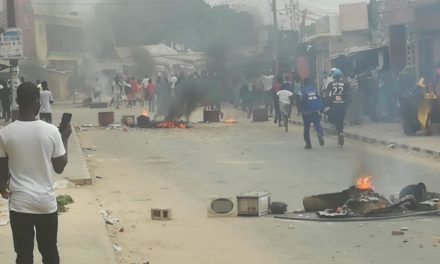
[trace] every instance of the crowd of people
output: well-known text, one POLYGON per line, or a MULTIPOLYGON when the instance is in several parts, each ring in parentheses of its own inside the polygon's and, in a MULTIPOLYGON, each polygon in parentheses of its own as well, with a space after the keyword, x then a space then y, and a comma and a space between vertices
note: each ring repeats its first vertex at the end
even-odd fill
MULTIPOLYGON (((178 102, 183 104, 192 103, 194 100, 201 104, 207 109, 211 109, 221 111, 221 103, 224 97, 222 94, 222 86, 215 74, 210 74, 203 72, 183 73, 177 74, 171 74, 165 77, 159 73, 156 77, 152 77, 148 74, 145 74, 143 79, 138 79, 117 74, 112 81, 111 92, 110 106, 118 109, 123 106, 130 108, 135 106, 146 107, 150 113, 155 113, 154 119, 160 116, 165 116, 169 110, 172 103, 176 103, 184 97, 188 102, 178 102), (200 98, 194 99, 188 98, 189 94, 200 98)), ((97 80, 94 91, 94 101, 101 101, 100 95, 102 88, 97 80)))
POLYGON ((292 115, 292 108, 296 107, 296 112, 298 116, 302 115, 305 126, 305 134, 306 148, 311 148, 309 136, 310 125, 312 122, 319 135, 322 131, 319 124, 322 115, 326 122, 333 124, 338 135, 338 145, 342 146, 344 142, 344 125, 360 125, 366 122, 397 122, 402 121, 404 134, 413 135, 419 130, 426 126, 421 119, 421 112, 425 111, 432 122, 440 122, 439 102, 437 98, 440 94, 440 65, 438 65, 436 81, 428 85, 423 77, 417 83, 414 71, 411 67, 407 67, 395 78, 389 73, 375 69, 359 74, 351 73, 347 74, 334 67, 329 73, 325 72, 319 86, 313 81, 309 79, 302 79, 297 73, 285 74, 284 77, 278 76, 263 75, 257 79, 243 81, 240 85, 240 101, 242 109, 247 112, 250 118, 255 109, 262 108, 267 109, 268 115, 274 117, 274 122, 280 126, 292 115), (310 103, 318 105, 322 104, 323 108, 310 110, 310 103), (428 104, 422 101, 427 98, 434 100, 428 104), (272 78, 269 82, 265 80, 272 78))
MULTIPOLYGON (((163 112, 161 110, 168 101, 175 96, 175 89, 178 82, 183 79, 173 75, 168 78, 164 79, 159 75, 155 80, 147 74, 145 74, 143 79, 137 79, 134 77, 126 77, 121 74, 117 74, 114 78, 111 87, 111 92, 112 96, 110 101, 110 105, 118 109, 124 104, 129 108, 138 105, 143 107, 148 103, 148 112, 163 112)), ((100 101, 102 88, 99 82, 96 81, 94 94, 95 100, 100 101)))
POLYGON ((284 121, 284 126, 288 131, 288 120, 291 116, 294 108, 296 105, 296 115, 302 116, 304 127, 304 139, 306 144, 305 149, 311 149, 310 131, 312 123, 317 132, 319 144, 324 145, 323 131, 321 125, 321 117, 324 115, 329 122, 334 125, 338 135, 338 145, 342 147, 344 144, 344 136, 343 132, 345 117, 348 105, 349 90, 349 85, 343 77, 343 72, 335 68, 332 72, 332 80, 327 83, 325 89, 318 89, 314 82, 308 78, 302 80, 298 74, 286 74, 283 79, 280 75, 275 79, 267 75, 252 81, 242 83, 240 89, 240 100, 242 109, 247 112, 249 119, 254 111, 259 108, 267 109, 269 116, 273 116, 274 123, 281 127, 284 121), (264 79, 271 79, 270 82, 265 83, 264 79))
MULTIPOLYGON (((49 89, 48 82, 44 81, 37 80, 34 84, 38 89, 40 93, 40 97, 39 100, 40 106, 38 114, 39 119, 51 124, 52 122, 52 105, 54 101, 53 95, 49 89)), ((7 83, 4 79, 0 79, 0 91, 1 113, 1 117, 6 123, 12 120, 13 94, 12 82, 8 79, 7 83)), ((24 83, 25 81, 24 77, 20 77, 20 84, 24 83)))

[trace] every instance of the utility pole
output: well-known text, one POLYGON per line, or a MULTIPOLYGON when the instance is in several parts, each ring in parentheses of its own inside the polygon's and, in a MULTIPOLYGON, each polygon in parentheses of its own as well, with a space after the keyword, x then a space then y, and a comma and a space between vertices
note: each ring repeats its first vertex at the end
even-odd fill
MULTIPOLYGON (((8 28, 15 28, 16 26, 15 6, 15 1, 13 0, 7 0, 7 24, 8 28)), ((18 64, 18 60, 14 59, 15 60, 10 60, 10 64, 12 67, 16 67, 18 64)))
POLYGON ((306 22, 308 10, 306 9, 304 9, 302 14, 301 27, 301 42, 305 42, 305 36, 306 22))
POLYGON ((296 7, 294 3, 294 0, 290 0, 290 6, 291 14, 291 18, 290 16, 292 26, 292 30, 297 30, 296 19, 296 7))
MULTIPOLYGON (((18 106, 16 102, 17 93, 17 89, 19 85, 19 74, 18 59, 11 59, 10 62, 11 85, 12 95, 12 119, 13 121, 17 118, 18 114, 18 106)), ((15 0, 7 0, 6 5, 7 3, 6 11, 7 9, 7 20, 8 28, 15 28, 16 26, 15 0)))
POLYGON ((275 30, 274 34, 275 38, 274 45, 274 49, 275 57, 274 55, 275 61, 275 69, 274 73, 275 79, 277 79, 279 70, 279 68, 278 64, 279 60, 278 56, 279 56, 278 52, 279 40, 278 21, 277 10, 277 0, 272 0, 272 8, 274 24, 274 30, 275 30))

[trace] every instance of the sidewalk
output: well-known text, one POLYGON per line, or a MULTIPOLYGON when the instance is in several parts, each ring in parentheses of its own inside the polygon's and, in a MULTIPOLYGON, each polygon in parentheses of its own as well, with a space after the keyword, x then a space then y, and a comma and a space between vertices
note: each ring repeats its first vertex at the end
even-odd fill
MULTIPOLYGON (((69 212, 59 215, 59 231, 58 240, 61 262, 65 264, 85 264, 96 263, 117 264, 116 259, 104 220, 99 212, 100 208, 97 204, 96 195, 92 186, 82 186, 78 188, 56 189, 57 195, 66 194, 70 195, 75 202, 68 206, 69 212)), ((56 177, 56 181, 72 178, 73 179, 86 179, 90 177, 84 163, 83 155, 75 135, 72 135, 69 145, 69 161, 64 174, 56 177)), ((15 263, 15 254, 13 248, 11 232, 9 225, 4 226, 0 226, 0 263, 15 263)), ((36 264, 41 264, 41 257, 35 244, 35 249, 34 256, 36 264)), ((2 214, 2 201, 0 201, 0 221, 5 218, 2 214)))
MULTIPOLYGON (((393 145, 393 147, 427 154, 440 159, 440 136, 407 136, 403 134, 403 130, 400 123, 368 123, 363 125, 351 126, 344 126, 344 133, 347 139, 348 138, 371 144, 378 144, 388 146, 393 145)), ((293 116, 290 123, 302 126, 302 118, 298 116, 293 116)), ((322 122, 324 128, 327 133, 335 133, 334 128, 328 123, 322 122)))

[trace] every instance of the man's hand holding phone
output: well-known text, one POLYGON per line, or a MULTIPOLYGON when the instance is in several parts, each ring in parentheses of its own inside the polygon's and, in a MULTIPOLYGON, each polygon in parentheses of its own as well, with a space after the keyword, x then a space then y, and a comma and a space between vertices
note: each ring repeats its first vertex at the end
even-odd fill
POLYGON ((62 117, 62 120, 59 127, 59 130, 62 136, 63 141, 64 140, 67 140, 70 136, 72 132, 72 129, 70 123, 71 123, 72 115, 71 113, 64 113, 62 117))

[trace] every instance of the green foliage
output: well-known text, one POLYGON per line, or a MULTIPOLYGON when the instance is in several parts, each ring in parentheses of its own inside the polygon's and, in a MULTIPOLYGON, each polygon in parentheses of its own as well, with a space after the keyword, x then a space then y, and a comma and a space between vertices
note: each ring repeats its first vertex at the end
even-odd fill
POLYGON ((63 213, 68 211, 68 208, 65 206, 73 203, 75 203, 74 202, 71 196, 67 195, 60 195, 56 197, 58 207, 58 211, 59 213, 63 213))

